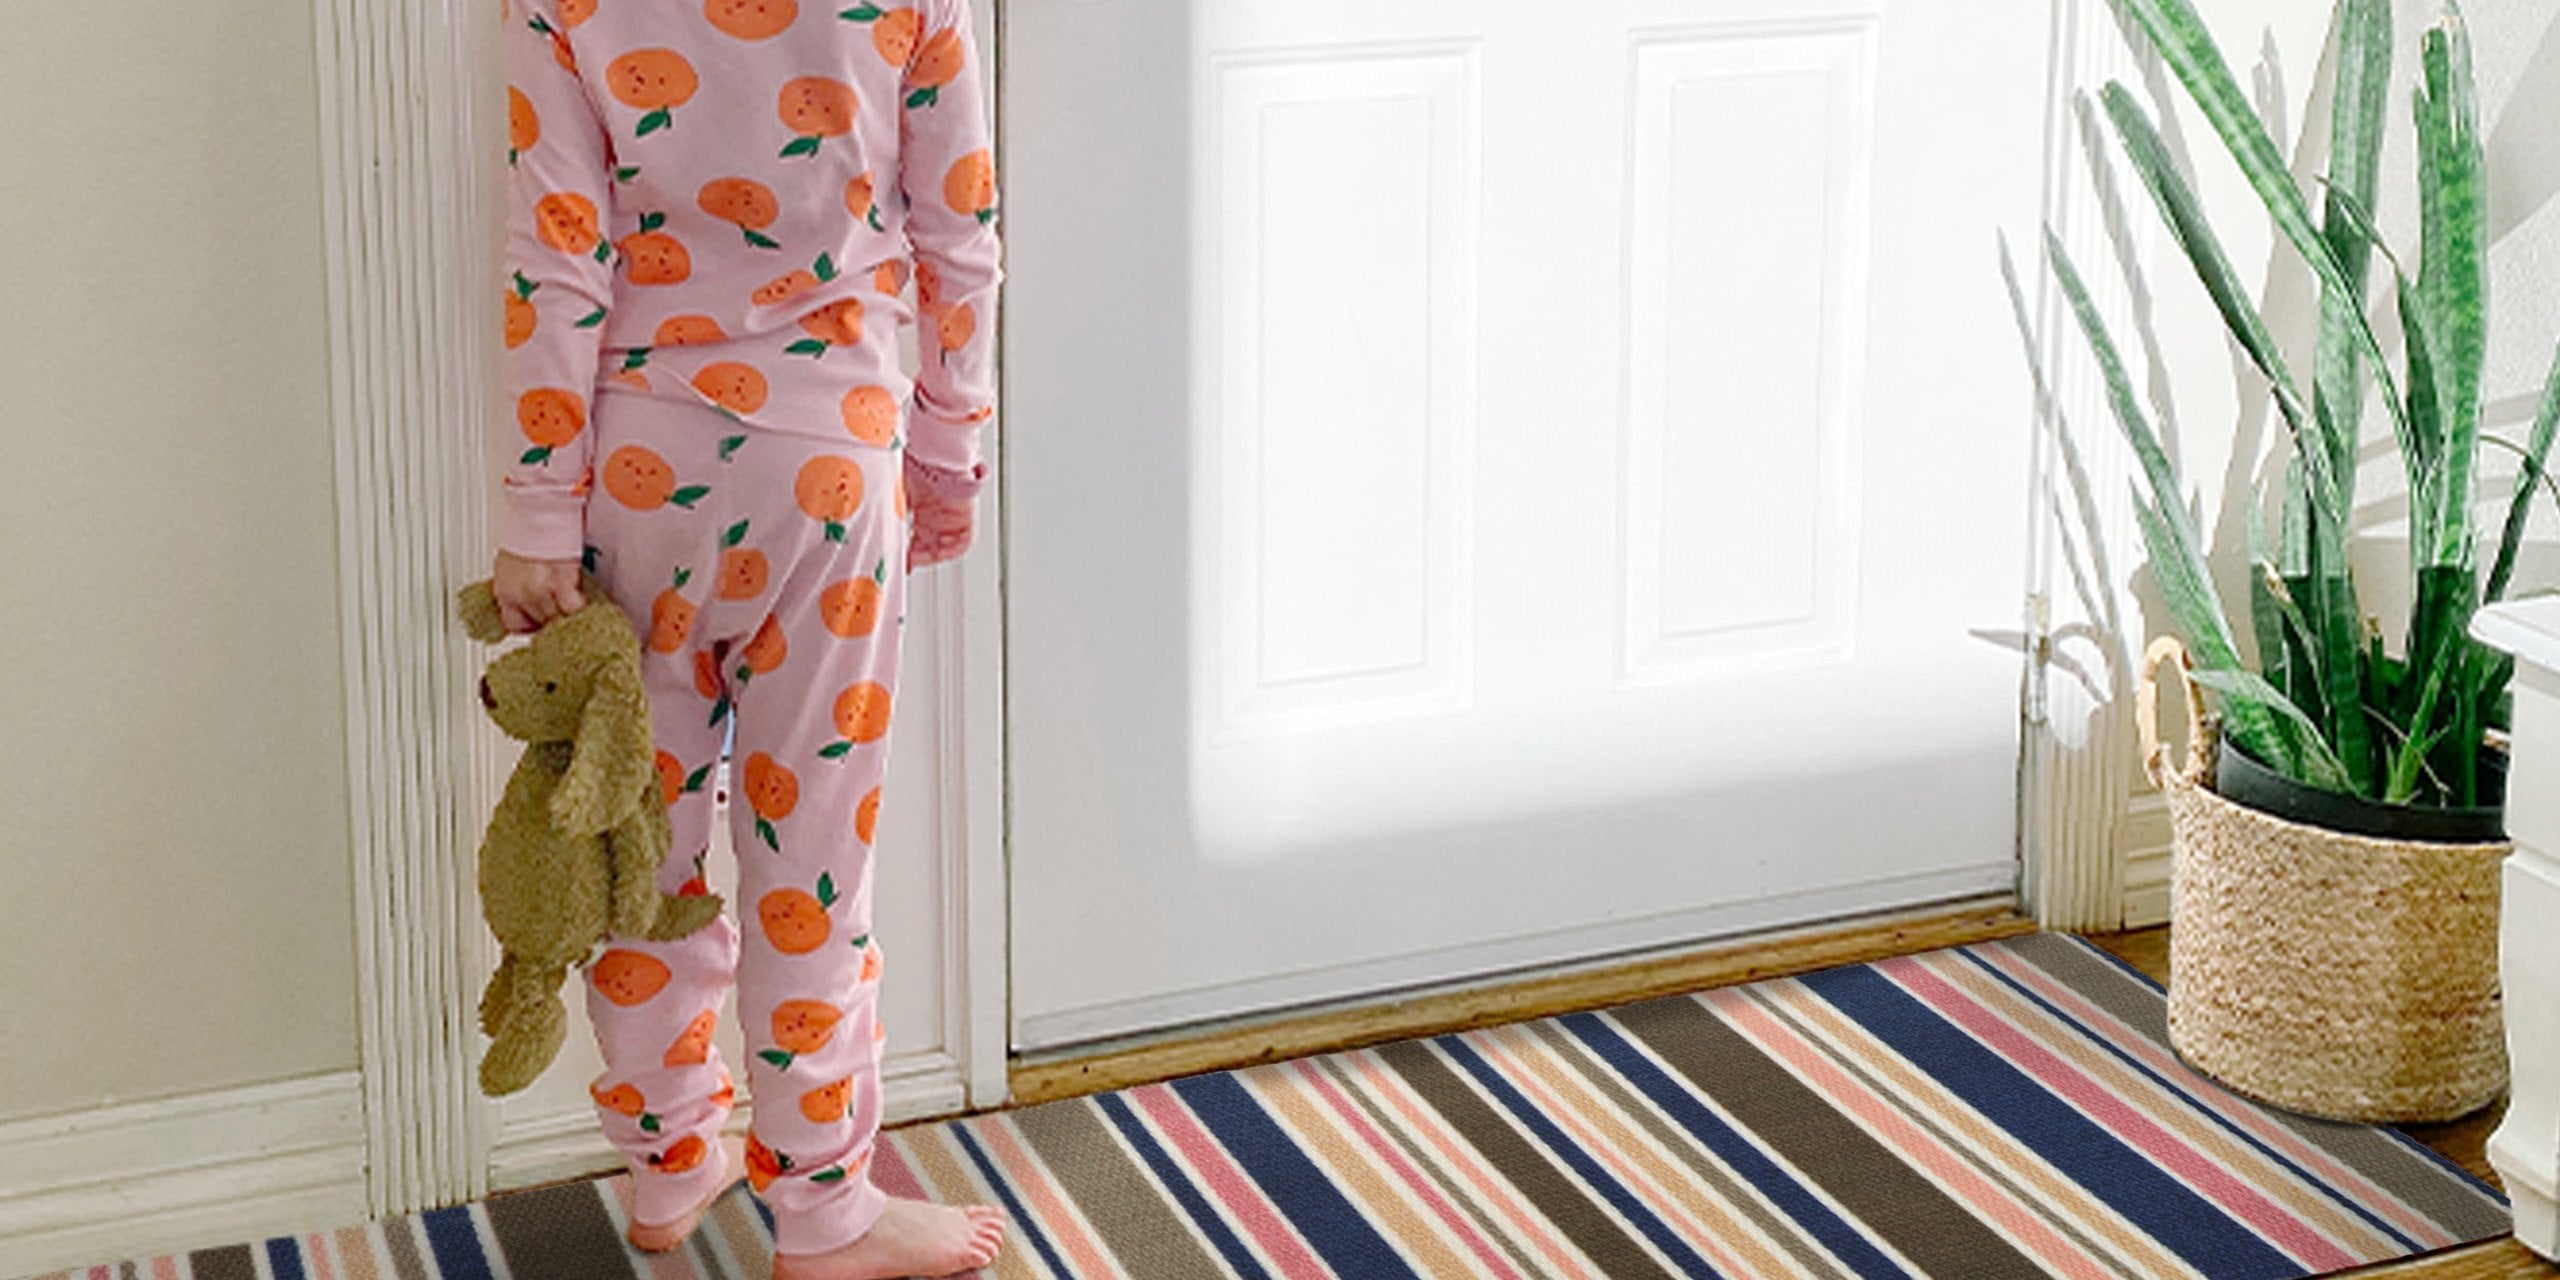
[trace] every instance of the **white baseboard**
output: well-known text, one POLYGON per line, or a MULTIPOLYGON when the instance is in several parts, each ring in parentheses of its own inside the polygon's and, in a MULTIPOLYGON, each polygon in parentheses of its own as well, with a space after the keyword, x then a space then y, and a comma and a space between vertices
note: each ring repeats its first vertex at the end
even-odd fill
POLYGON ((0 1276, 20 1276, 132 1257, 253 1241, 362 1222, 367 1217, 365 1137, 360 1073, 349 1071, 0 1123, 0 1276))
POLYGON ((2153 789, 2133 796, 2118 831, 2124 871, 2124 927, 2130 929, 2168 923, 2170 916, 2171 829, 2165 795, 2153 789))
MULTIPOLYGON (((601 1134, 592 1109, 580 1108, 516 1120, 496 1134, 491 1151, 490 1186, 494 1192, 616 1172, 622 1167, 621 1158, 601 1134)), ((892 1056, 883 1068, 884 1125, 952 1116, 967 1108, 965 1079, 960 1062, 945 1052, 892 1056)), ((751 1120, 753 1101, 742 1078, 739 1082, 740 1100, 725 1130, 743 1136, 751 1120)))

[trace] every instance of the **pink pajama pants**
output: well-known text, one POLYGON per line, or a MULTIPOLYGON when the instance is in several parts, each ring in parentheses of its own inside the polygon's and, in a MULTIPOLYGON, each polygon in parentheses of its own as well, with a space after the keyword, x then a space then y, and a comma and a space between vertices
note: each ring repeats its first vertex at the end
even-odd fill
POLYGON ((596 573, 644 637, 644 672, 674 843, 659 880, 665 893, 697 892, 714 809, 710 779, 734 720, 730 807, 739 884, 730 913, 676 943, 614 937, 586 969, 587 1006, 606 1067, 591 1087, 605 1131, 633 1169, 639 1221, 675 1220, 730 1176, 718 1136, 734 1099, 730 1074, 711 1041, 720 1003, 735 982, 753 1110, 747 1174, 774 1212, 780 1252, 824 1253, 867 1232, 886 1202, 868 1174, 880 1113, 879 941, 872 935, 871 843, 887 764, 889 712, 900 652, 907 514, 898 453, 850 438, 804 437, 742 426, 711 409, 621 392, 599 395, 587 531, 596 573))

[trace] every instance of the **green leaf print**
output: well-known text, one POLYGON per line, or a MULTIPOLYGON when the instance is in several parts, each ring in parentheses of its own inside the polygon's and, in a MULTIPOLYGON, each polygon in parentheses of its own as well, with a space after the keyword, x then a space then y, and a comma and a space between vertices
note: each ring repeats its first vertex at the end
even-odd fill
POLYGON ((818 151, 823 139, 818 135, 809 135, 795 138, 781 149, 779 158, 787 159, 802 156, 813 155, 818 151))
POLYGON ((994 207, 980 210, 976 216, 978 221, 982 224, 991 224, 996 216, 994 207))
POLYGON ((613 172, 613 176, 616 181, 627 183, 633 181, 641 171, 639 166, 618 166, 613 172))
POLYGON ((866 933, 850 939, 853 948, 858 950, 868 945, 870 940, 870 935, 866 933))
POLYGON ((831 907, 836 900, 836 894, 830 873, 822 872, 816 888, 816 896, 823 907, 831 907))
POLYGON ((746 244, 752 247, 763 249, 777 249, 781 247, 778 241, 764 235, 753 228, 741 226, 741 230, 746 244))
POLYGON ((741 543, 749 529, 750 521, 743 519, 723 531, 721 544, 724 549, 734 547, 741 543))
POLYGON ((791 343, 785 348, 786 354, 816 357, 823 357, 829 346, 823 339, 806 338, 791 343))
POLYGON ((916 109, 934 105, 938 100, 938 88, 923 88, 912 93, 905 99, 905 105, 910 109, 916 109))
POLYGON ((649 211, 642 214, 639 220, 639 226, 642 232, 654 232, 664 225, 666 218, 662 211, 649 211))
POLYGON ((648 347, 637 347, 629 350, 626 354, 621 370, 625 372, 635 371, 645 367, 649 360, 652 349, 648 347))
POLYGON ((581 329, 591 329, 603 324, 608 314, 606 307, 598 306, 588 314, 575 322, 574 327, 581 329))
POLYGON ((730 699, 723 693, 716 701, 710 713, 708 722, 710 726, 717 727, 727 716, 731 708, 730 699))
MULTIPOLYGON (((697 769, 686 777, 681 788, 682 793, 698 793, 705 785, 713 767, 707 764, 697 769)), ((700 857, 696 856, 696 870, 700 870, 700 857)))
POLYGON ((673 584, 675 588, 681 589, 689 582, 691 575, 690 569, 685 567, 677 567, 673 575, 673 584))
POLYGON ((875 568, 872 575, 874 581, 885 585, 885 557, 875 564, 875 568))
POLYGON ((878 206, 876 202, 866 213, 866 219, 873 230, 878 231, 884 231, 885 227, 881 220, 878 206))
POLYGON ((520 456, 519 463, 523 465, 539 465, 547 463, 552 455, 552 449, 548 447, 537 447, 528 450, 520 456))
POLYGON ((839 17, 845 20, 863 23, 873 22, 884 16, 884 11, 868 2, 853 8, 841 11, 839 17))
POLYGON ((600 263, 609 263, 612 259, 613 249, 610 243, 600 238, 591 255, 600 263))
POLYGON ((853 745, 850 740, 835 742, 821 749, 818 754, 821 758, 833 760, 838 759, 849 753, 853 745))
POLYGON ((839 1181, 846 1177, 846 1171, 841 1167, 830 1167, 811 1175, 810 1179, 811 1183, 830 1183, 839 1181))
POLYGON ((635 133, 635 137, 645 137, 654 132, 672 126, 672 114, 668 108, 659 108, 648 113, 639 120, 635 133))
POLYGON ((756 832, 760 839, 776 852, 780 852, 778 837, 772 824, 763 817, 758 817, 756 824, 756 832))
POLYGON ((734 680, 742 687, 751 682, 754 674, 752 667, 741 663, 734 673, 734 680))
POLYGON ((729 437, 721 441, 718 447, 718 456, 721 461, 725 462, 729 461, 738 448, 746 442, 747 437, 743 435, 729 437))
POLYGON ((760 1050, 757 1056, 780 1070, 788 1070, 794 1060, 794 1054, 778 1049, 760 1050))
POLYGON ((640 1117, 639 1126, 646 1132, 654 1134, 660 1131, 660 1124, 658 1118, 652 1113, 645 1113, 640 1117))
POLYGON ((670 494, 668 501, 677 506, 689 509, 711 491, 706 485, 690 485, 677 489, 670 494))
POLYGON ((519 299, 529 301, 540 286, 523 275, 522 271, 512 272, 513 287, 519 299))
POLYGON ((826 522, 825 529, 825 538, 831 542, 842 543, 846 536, 845 526, 839 522, 831 520, 826 522))
POLYGON ((821 283, 832 282, 838 274, 838 269, 830 254, 822 253, 813 264, 813 273, 821 283))

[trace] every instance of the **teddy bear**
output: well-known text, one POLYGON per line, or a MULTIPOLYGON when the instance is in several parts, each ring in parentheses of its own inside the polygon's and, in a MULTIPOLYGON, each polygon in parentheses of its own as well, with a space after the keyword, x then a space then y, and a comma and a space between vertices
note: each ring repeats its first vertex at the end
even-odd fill
MULTIPOLYGON (((572 965, 584 966, 595 946, 611 935, 672 941, 710 923, 723 908, 717 895, 661 895, 654 881, 672 843, 642 681, 639 640, 628 618, 591 574, 583 574, 584 607, 542 626, 524 645, 493 659, 479 685, 479 697, 498 728, 526 744, 480 845, 477 879, 484 919, 504 953, 479 1002, 480 1028, 491 1040, 479 1068, 480 1087, 491 1098, 525 1088, 553 1061, 564 1039, 566 1010, 559 994, 572 965)), ((496 643, 506 635, 489 580, 462 589, 457 608, 465 631, 481 643, 496 643)))

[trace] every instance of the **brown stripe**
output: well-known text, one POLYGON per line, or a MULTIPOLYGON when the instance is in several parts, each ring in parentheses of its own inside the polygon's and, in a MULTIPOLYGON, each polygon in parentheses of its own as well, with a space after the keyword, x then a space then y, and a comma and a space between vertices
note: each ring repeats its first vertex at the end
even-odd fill
MULTIPOLYGON (((952 1204, 972 1202, 1001 1203, 974 1173, 975 1166, 954 1154, 952 1134, 968 1120, 908 1131, 913 1136, 900 1147, 940 1203, 952 1204)), ((985 1270, 997 1280, 1031 1280, 1044 1274, 1036 1261, 1036 1251, 1020 1243, 1021 1226, 1011 1223, 1009 1214, 1006 1242, 991 1268, 985 1270)))
POLYGON ((1372 1222, 1404 1246, 1404 1252, 1420 1263, 1423 1274, 1459 1276, 1475 1270, 1471 1259, 1460 1256, 1433 1224, 1424 1220, 1406 1194, 1386 1178, 1348 1131, 1314 1098, 1303 1077, 1290 1068, 1262 1068, 1236 1075, 1287 1126, 1297 1130, 1303 1146, 1344 1183, 1344 1191, 1372 1222))
MULTIPOLYGON (((722 1196, 707 1216, 716 1229, 731 1258, 740 1270, 733 1280, 767 1280, 771 1272, 771 1241, 749 1195, 741 1193, 722 1196)), ((519 1275, 518 1280, 529 1280, 519 1275)))
POLYGON ((2011 1174, 2035 1190, 2020 1197, 2122 1274, 2147 1280, 2199 1274, 2103 1200, 2057 1172, 2043 1156, 1992 1124, 1800 984, 1791 982, 1760 1003, 1846 1069, 1898 1104, 1914 1121, 1937 1133, 1942 1125, 1963 1141, 1948 1143, 1962 1151, 1984 1153, 1976 1165, 2008 1187, 2011 1174), (2101 1236, 2112 1252, 2082 1238, 2082 1228, 2101 1236))
POLYGON ((342 1228, 335 1233, 334 1238, 345 1274, 344 1280, 380 1280, 379 1256, 374 1247, 372 1234, 366 1227, 342 1228))
MULTIPOLYGON (((2385 1188, 2460 1239, 2506 1235, 2511 1229, 2510 1211, 2469 1182, 2383 1128, 2319 1120, 2269 1108, 2260 1108, 2268 1117, 2385 1188)), ((2167 1050, 2166 1006, 2158 991, 2075 940, 2062 935, 2040 934, 1998 943, 2167 1050)))
POLYGON ((1612 1219, 1608 1211, 1580 1189, 1567 1173, 1530 1145, 1507 1120, 1493 1111, 1425 1042, 1405 1041, 1379 1046, 1373 1051, 1394 1070, 1504 1177, 1613 1280, 1672 1280, 1670 1274, 1612 1219))
POLYGON ((612 1194, 610 1182, 598 1180, 493 1197, 485 1203, 492 1230, 509 1271, 519 1278, 574 1275, 601 1280, 636 1280, 621 1235, 617 1232, 602 1197, 612 1194))
POLYGON ((1551 1019, 1528 1024, 1561 1059, 1575 1066, 1584 1080, 1676 1156, 1715 1197, 1738 1208, 1767 1235, 1780 1243, 1799 1266, 1816 1275, 1849 1280, 1841 1265, 1804 1236, 1800 1227, 1770 1208, 1760 1195, 1710 1156, 1695 1139, 1661 1113, 1658 1108, 1623 1084, 1580 1040, 1551 1019))
POLYGON ((248 1245, 235 1245, 194 1253, 189 1260, 195 1280, 257 1280, 257 1269, 248 1245))
POLYGON ((404 1218, 385 1222, 383 1235, 399 1280, 438 1280, 435 1269, 421 1255, 415 1232, 416 1219, 404 1218))
POLYGON ((1497 1243, 1524 1275, 1543 1279, 1549 1274, 1480 1202, 1478 1198, 1463 1187, 1369 1091, 1348 1066, 1340 1054, 1330 1054, 1313 1060, 1379 1131, 1393 1141, 1407 1162, 1429 1177, 1444 1199, 1467 1215, 1484 1237, 1497 1243))
POLYGON ((1186 1220, 1147 1174, 1123 1150, 1114 1131, 1104 1124, 1090 1099, 1076 1099, 1032 1107, 1012 1113, 1015 1126, 1130 1275, 1141 1277, 1213 1276, 1224 1270, 1202 1250, 1186 1220))
POLYGON ((2047 1273, 1775 1061, 1767 1057, 1693 997, 1676 997, 1634 1004, 1607 1013, 1774 1152, 1823 1189, 1847 1212, 1927 1274, 1965 1277, 1969 1280, 2041 1280, 2047 1273))

